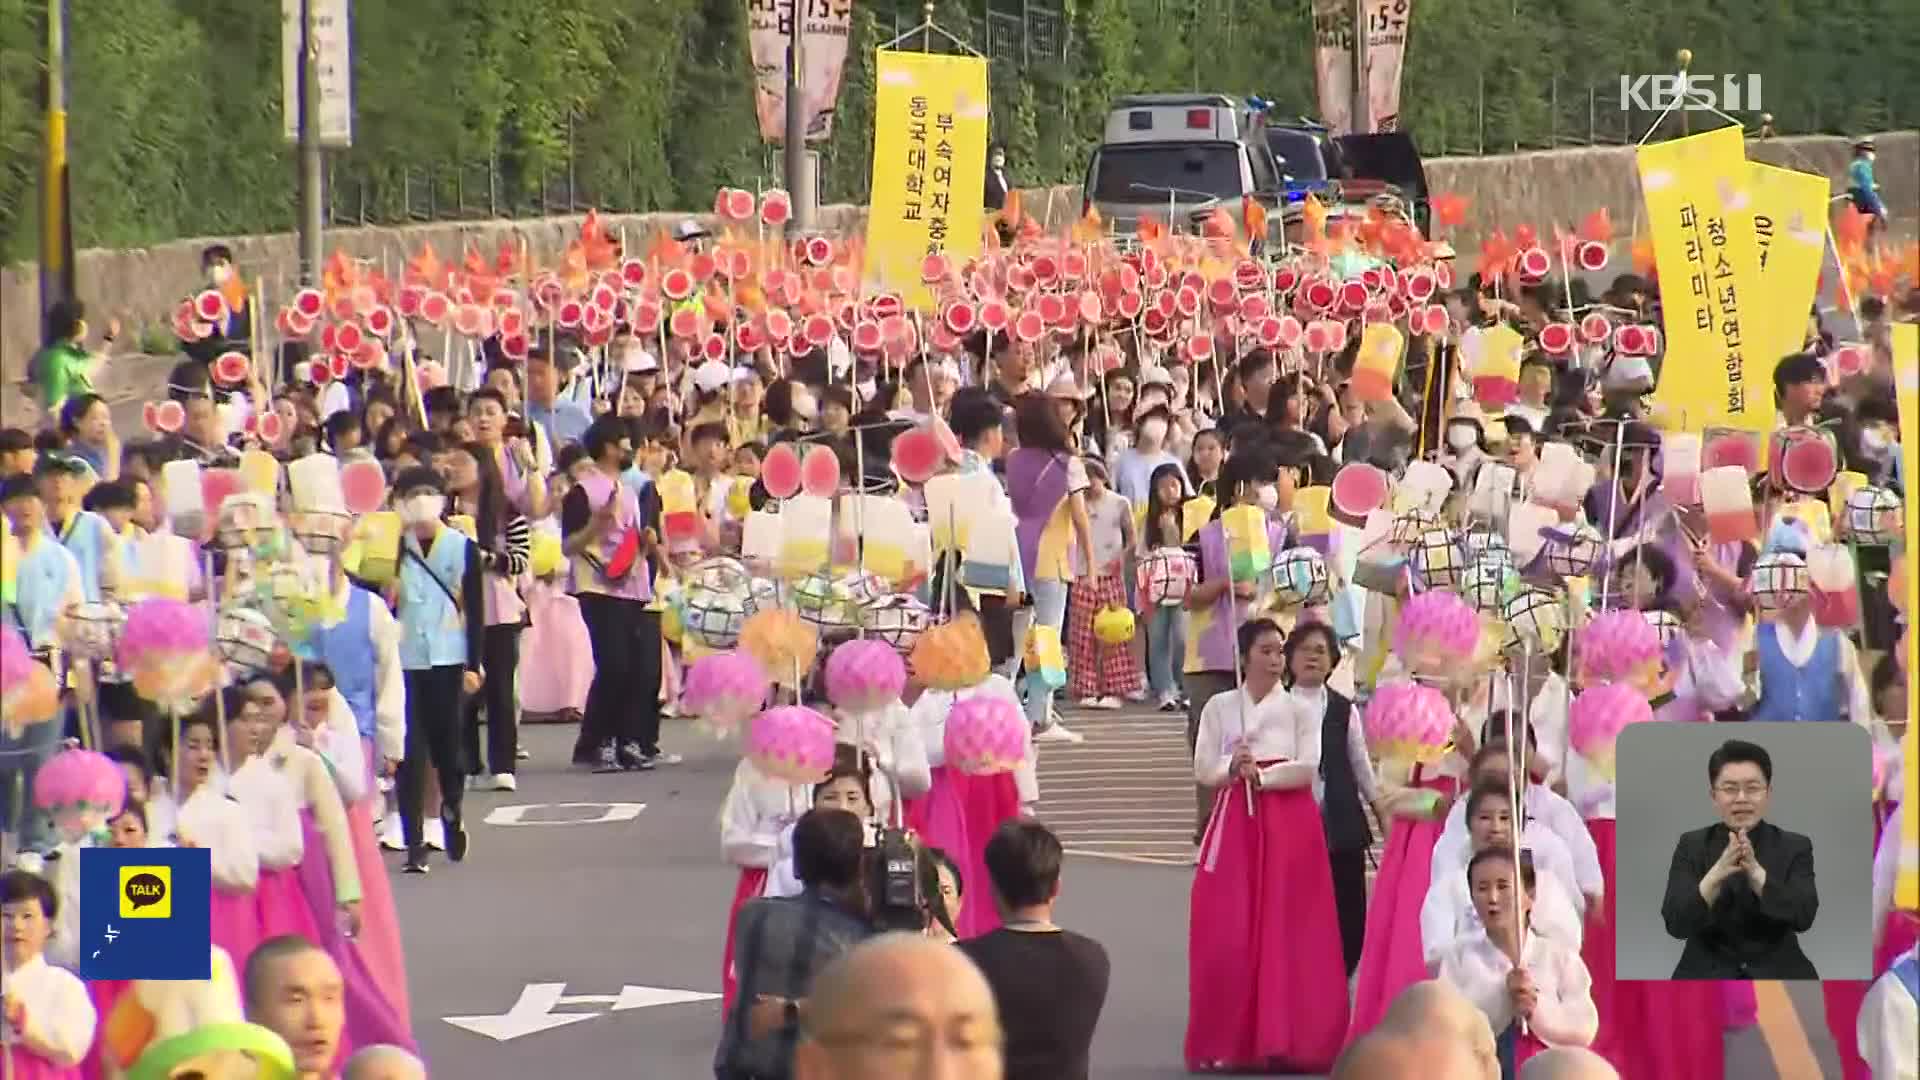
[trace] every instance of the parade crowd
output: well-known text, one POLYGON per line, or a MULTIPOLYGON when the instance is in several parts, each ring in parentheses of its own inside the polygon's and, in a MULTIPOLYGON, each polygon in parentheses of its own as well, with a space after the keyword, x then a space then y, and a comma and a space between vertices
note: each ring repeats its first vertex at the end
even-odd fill
MULTIPOLYGON (((6 625, 60 688, 57 714, 4 730, 6 1049, 11 1077, 122 1076, 163 1038, 242 1018, 279 1036, 300 1077, 422 1077, 390 873, 459 872, 471 853, 463 793, 517 789, 522 714, 578 721, 572 765, 605 774, 672 767, 662 717, 689 719, 740 741, 743 754, 717 818, 718 854, 740 873, 716 967, 726 994, 714 1070, 721 1079, 932 1076, 1084 1078, 1110 972, 1102 946, 1055 923, 1063 863, 1034 764, 1050 748, 1095 739, 1074 716, 1137 705, 1186 715, 1195 789, 1185 1065, 1191 1070, 1352 1076, 1713 1078, 1726 1075, 1724 1033, 1757 1022, 1751 971, 1729 969, 1719 982, 1615 979, 1615 775, 1569 729, 1571 703, 1602 683, 1630 683, 1652 720, 1675 723, 1825 721, 1867 728, 1876 750, 1875 982, 1825 983, 1826 1017, 1850 1078, 1914 1076, 1914 917, 1892 905, 1901 738, 1909 738, 1898 579, 1900 455, 1889 326, 1920 317, 1920 296, 1862 298, 1859 366, 1814 316, 1802 352, 1767 361, 1778 426, 1748 455, 1750 530, 1725 529, 1683 474, 1648 362, 1595 340, 1550 352, 1542 333, 1597 311, 1614 323, 1659 322, 1661 285, 1629 272, 1595 295, 1580 281, 1468 277, 1434 297, 1447 323, 1408 334, 1392 392, 1370 393, 1361 334, 1320 353, 1223 335, 1208 349, 1134 333, 1039 336, 962 327, 904 350, 833 339, 802 350, 635 328, 494 330, 465 344, 398 327, 380 364, 337 366, 302 340, 267 349, 229 250, 206 251, 207 287, 228 300, 147 409, 148 431, 118 431, 94 384, 102 357, 80 303, 59 306, 31 375, 45 423, 0 432, 0 503, 8 523, 6 625), (198 988, 78 979, 79 850, 177 845, 211 850, 215 980, 198 988), (156 598, 202 610, 218 673, 193 701, 155 700, 123 665, 79 646, 90 623, 156 598), (72 830, 36 780, 81 746, 119 770, 112 814, 72 830), (1511 394, 1490 392, 1462 357, 1462 341, 1503 326, 1527 343, 1511 394), (1647 671, 1600 671, 1581 635, 1624 615, 1655 644, 1647 671), (880 576, 869 498, 903 503, 915 524, 903 574, 880 576), (1444 737, 1387 746, 1374 712, 1439 700, 1444 737), (1832 449, 1817 485, 1786 477, 1771 446, 1805 438, 1832 449), (1495 618, 1460 635, 1411 624, 1438 594, 1495 618), (263 452, 279 471, 218 499, 176 490, 185 479, 257 468, 263 452), (1849 540, 1851 619, 1827 618, 1826 554, 1849 540), (815 572, 782 572, 802 528, 819 530, 815 572), (800 460, 825 515, 815 524, 786 473, 800 460), (1355 465, 1387 482, 1371 497, 1342 490, 1355 465), (398 521, 384 541, 356 530, 370 509, 398 521), (832 721, 824 757, 807 722, 789 706, 832 721), (1829 505, 1837 474, 1857 475, 1856 492, 1829 505)), ((720 240, 690 222, 672 237, 673 258, 698 259, 720 240)))

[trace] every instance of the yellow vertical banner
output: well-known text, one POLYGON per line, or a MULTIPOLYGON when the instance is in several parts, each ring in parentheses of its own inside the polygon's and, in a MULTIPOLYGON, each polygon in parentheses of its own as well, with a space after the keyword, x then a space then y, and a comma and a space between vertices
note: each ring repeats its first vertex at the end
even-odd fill
POLYGON ((1638 168, 1649 221, 1662 299, 1665 354, 1654 400, 1688 431, 1720 426, 1762 432, 1772 427, 1771 374, 1776 357, 1764 356, 1749 336, 1760 301, 1752 181, 1740 127, 1733 126, 1638 148, 1638 168))
POLYGON ((1755 162, 1749 164, 1758 271, 1757 300, 1748 337, 1754 344, 1751 354, 1762 367, 1755 374, 1764 376, 1764 388, 1755 388, 1769 403, 1769 414, 1778 406, 1772 403, 1771 364, 1803 347, 1810 313, 1816 297, 1825 245, 1825 226, 1830 185, 1829 178, 1755 162))
POLYGON ((1892 326, 1892 356, 1900 425, 1902 477, 1907 490, 1904 502, 1904 600, 1908 630, 1905 636, 1906 654, 1903 658, 1908 688, 1908 724, 1902 743, 1904 771, 1895 906, 1908 911, 1920 911, 1920 719, 1915 716, 1920 704, 1920 633, 1913 629, 1914 620, 1920 619, 1920 567, 1915 564, 1920 552, 1912 538, 1920 535, 1920 499, 1915 498, 1916 477, 1920 477, 1920 324, 1898 322, 1892 326))
POLYGON ((936 298, 922 279, 921 266, 929 255, 946 255, 956 266, 980 254, 989 117, 987 61, 978 57, 881 50, 877 52, 872 182, 866 238, 865 270, 868 285, 901 294, 908 305, 930 310, 936 298))

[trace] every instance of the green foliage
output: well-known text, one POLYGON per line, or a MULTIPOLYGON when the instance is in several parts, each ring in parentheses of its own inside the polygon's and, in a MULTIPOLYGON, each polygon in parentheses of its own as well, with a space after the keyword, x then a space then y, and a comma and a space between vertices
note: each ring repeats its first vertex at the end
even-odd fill
MULTIPOLYGON (((354 9, 356 145, 329 157, 337 222, 534 213, 595 205, 617 210, 704 209, 717 186, 777 183, 780 153, 757 138, 744 0, 359 0, 354 9)), ((1879 130, 1920 125, 1920 23, 1905 0, 1463 0, 1415 0, 1403 95, 1403 122, 1430 152, 1480 152, 1637 139, 1653 117, 1620 110, 1618 76, 1672 71, 1674 49, 1692 48, 1696 72, 1760 73, 1780 133, 1879 130)), ((294 159, 284 139, 280 83, 280 4, 272 0, 70 0, 69 138, 76 237, 81 246, 134 246, 180 237, 288 230, 294 221, 294 159)), ((992 84, 994 138, 1007 144, 1015 179, 1032 184, 1079 180, 1108 102, 1120 93, 1192 90, 1264 95, 1285 115, 1316 113, 1309 0, 979 0, 936 8, 936 19, 990 52, 982 16, 996 12, 992 84), (1035 27, 1050 18, 1063 45, 1048 57, 1035 27), (1024 42, 1017 27, 1028 10, 1037 14, 1024 42)), ((45 0, 0 0, 0 260, 32 259, 37 238, 45 0)), ((920 0, 858 0, 833 137, 821 149, 822 185, 830 201, 863 201, 871 179, 873 48, 921 18, 920 0)))

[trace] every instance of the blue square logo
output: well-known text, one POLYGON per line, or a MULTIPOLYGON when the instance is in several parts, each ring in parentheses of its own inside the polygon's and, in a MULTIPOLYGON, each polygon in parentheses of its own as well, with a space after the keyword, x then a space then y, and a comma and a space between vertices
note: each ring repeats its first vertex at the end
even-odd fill
MULTIPOLYGON (((192 848, 156 848, 136 849, 86 848, 80 850, 80 976, 88 980, 203 980, 211 977, 210 922, 211 890, 210 851, 192 848)), ((237 966, 246 958, 233 958, 237 966)))

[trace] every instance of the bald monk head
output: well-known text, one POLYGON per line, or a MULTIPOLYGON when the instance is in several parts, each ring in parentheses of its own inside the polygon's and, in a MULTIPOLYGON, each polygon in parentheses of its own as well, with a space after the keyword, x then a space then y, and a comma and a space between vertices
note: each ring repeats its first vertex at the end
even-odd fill
POLYGON ((1442 1042, 1449 1048, 1438 1052, 1452 1057, 1455 1050, 1465 1054, 1470 1069, 1460 1074, 1466 1080, 1497 1080, 1499 1073, 1497 1053, 1489 1023, 1480 1010, 1448 983, 1431 979, 1411 984, 1395 998, 1374 1035, 1387 1036, 1394 1045, 1413 1046, 1416 1053, 1426 1053, 1428 1044, 1442 1042))
POLYGON ((356 1052, 349 1060, 343 1073, 343 1080, 427 1080, 428 1075, 423 1062, 411 1052, 397 1046, 381 1044, 366 1047, 356 1052))
POLYGON ((1519 1070, 1520 1080, 1620 1080, 1620 1074, 1606 1059, 1586 1048, 1563 1047, 1546 1050, 1529 1059, 1519 1070))
POLYGON ((1465 1041, 1456 1035, 1438 1031, 1418 1032, 1378 1029, 1354 1043, 1338 1060, 1331 1074, 1331 1080, 1499 1080, 1497 1067, 1490 1076, 1465 1041))
POLYGON ((876 937, 843 954, 815 979, 802 1012, 804 1035, 795 1053, 794 1080, 893 1080, 909 1074, 931 1080, 1001 1080, 1003 1073, 1003 1039, 992 994, 987 982, 966 956, 950 945, 916 934, 898 933, 876 937))

